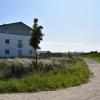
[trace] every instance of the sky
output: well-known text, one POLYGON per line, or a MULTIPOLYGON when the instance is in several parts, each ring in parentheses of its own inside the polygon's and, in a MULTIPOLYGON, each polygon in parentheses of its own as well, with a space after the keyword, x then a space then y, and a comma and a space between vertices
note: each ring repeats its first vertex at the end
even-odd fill
POLYGON ((41 25, 44 27, 43 32, 45 34, 43 38, 43 42, 41 42, 40 47, 41 45, 41 50, 49 50, 53 52, 60 52, 77 51, 81 52, 83 51, 87 52, 88 51, 96 51, 94 50, 100 51, 100 0, 1 0, 0 3, 0 24, 4 24, 22 21, 23 22, 31 27, 32 27, 34 18, 38 18, 39 20, 39 25, 41 25))

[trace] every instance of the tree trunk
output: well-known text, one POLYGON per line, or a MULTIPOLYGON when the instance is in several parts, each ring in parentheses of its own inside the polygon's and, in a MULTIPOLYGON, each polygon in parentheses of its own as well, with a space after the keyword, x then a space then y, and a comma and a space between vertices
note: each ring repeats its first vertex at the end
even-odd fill
POLYGON ((36 65, 36 72, 38 70, 37 65, 37 50, 36 52, 36 63, 35 61, 36 65))

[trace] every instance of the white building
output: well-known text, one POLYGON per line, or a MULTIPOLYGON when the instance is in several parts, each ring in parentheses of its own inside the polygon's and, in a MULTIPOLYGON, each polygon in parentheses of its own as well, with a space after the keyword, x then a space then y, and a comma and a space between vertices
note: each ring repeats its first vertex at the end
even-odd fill
POLYGON ((32 56, 34 52, 34 50, 29 44, 30 36, 30 32, 32 29, 28 26, 21 22, 17 22, 17 23, 6 24, 0 25, 0 57, 21 57, 32 56))

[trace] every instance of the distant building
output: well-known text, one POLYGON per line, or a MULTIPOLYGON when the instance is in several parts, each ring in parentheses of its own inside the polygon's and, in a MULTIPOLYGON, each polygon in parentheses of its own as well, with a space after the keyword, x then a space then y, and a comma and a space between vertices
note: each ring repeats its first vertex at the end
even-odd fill
POLYGON ((46 58, 51 57, 51 52, 49 51, 38 51, 38 56, 41 58, 46 58))
POLYGON ((15 22, 17 23, 13 23, 0 25, 0 57, 21 57, 32 56, 34 52, 34 50, 29 44, 30 34, 31 36, 30 32, 32 29, 28 26, 21 22, 15 22))

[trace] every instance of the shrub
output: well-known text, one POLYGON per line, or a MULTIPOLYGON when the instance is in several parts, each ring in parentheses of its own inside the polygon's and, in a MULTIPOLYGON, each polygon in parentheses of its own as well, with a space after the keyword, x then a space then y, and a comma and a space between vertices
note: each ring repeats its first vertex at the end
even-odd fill
POLYGON ((31 63, 28 67, 27 65, 27 67, 22 64, 23 63, 13 61, 1 60, 0 63, 0 78, 3 79, 7 79, 11 78, 16 77, 18 78, 28 74, 32 73, 34 68, 33 67, 31 63))
MULTIPOLYGON (((16 92, 30 92, 49 90, 55 90, 57 89, 69 87, 79 85, 83 83, 85 83, 89 81, 90 74, 90 70, 89 72, 87 65, 81 60, 77 59, 77 62, 75 64, 71 64, 70 63, 71 67, 69 70, 68 68, 66 73, 66 70, 62 69, 63 68, 59 66, 59 64, 55 66, 53 72, 51 73, 36 73, 31 75, 25 76, 20 79, 12 78, 14 79, 6 80, 0 80, 0 93, 4 93, 7 92, 5 93, 9 92, 7 93, 16 92)), ((54 64, 59 62, 54 61, 54 64)))
MULTIPOLYGON (((0 60, 0 78, 3 79, 8 79, 16 77, 16 78, 20 78, 26 75, 29 75, 35 73, 35 63, 33 59, 29 59, 23 58, 19 59, 17 58, 15 59, 10 59, 0 60)), ((66 72, 66 70, 70 69, 70 67, 71 65, 76 63, 77 59, 73 58, 67 58, 61 57, 63 58, 58 58, 54 57, 56 58, 42 59, 41 58, 38 62, 38 67, 37 72, 40 73, 56 73, 54 74, 61 72, 66 72)))

